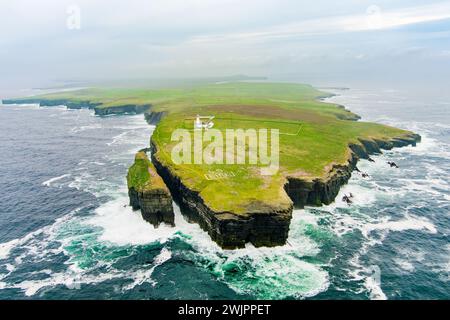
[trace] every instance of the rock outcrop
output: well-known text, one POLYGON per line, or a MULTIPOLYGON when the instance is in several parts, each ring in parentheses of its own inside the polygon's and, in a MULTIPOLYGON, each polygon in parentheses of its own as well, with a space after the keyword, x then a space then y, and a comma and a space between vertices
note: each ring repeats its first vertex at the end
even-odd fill
POLYGON ((129 170, 127 178, 130 202, 130 206, 135 210, 140 210, 144 219, 156 227, 163 223, 174 226, 174 216, 172 198, 169 191, 161 178, 157 173, 154 167, 148 158, 145 150, 136 153, 135 162, 129 170))

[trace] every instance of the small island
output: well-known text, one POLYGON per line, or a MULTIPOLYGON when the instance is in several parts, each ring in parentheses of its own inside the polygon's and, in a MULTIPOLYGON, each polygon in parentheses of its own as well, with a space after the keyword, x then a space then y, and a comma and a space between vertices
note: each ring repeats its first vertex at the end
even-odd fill
POLYGON ((93 88, 20 99, 4 100, 3 103, 38 103, 42 106, 65 105, 69 108, 92 108, 98 116, 114 114, 143 113, 149 124, 156 125, 151 141, 151 161, 144 150, 139 152, 128 174, 130 202, 134 209, 141 209, 144 219, 157 226, 162 222, 173 224, 172 197, 179 205, 182 212, 188 220, 199 224, 220 247, 228 249, 242 248, 249 242, 257 247, 266 246, 270 247, 285 245, 294 207, 315 206, 329 204, 335 200, 341 186, 347 183, 359 159, 366 159, 382 150, 416 144, 422 138, 412 132, 374 123, 359 121, 360 117, 340 105, 325 103, 320 100, 330 95, 308 85, 287 83, 222 82, 162 89, 129 89, 93 88), (214 128, 219 130, 236 129, 276 129, 279 133, 279 168, 274 175, 260 175, 261 164, 175 164, 171 156, 176 143, 171 139, 174 129, 192 130, 197 115, 209 115, 214 117, 214 128))
POLYGON ((128 191, 130 200, 130 204, 133 210, 141 210, 142 217, 157 228, 162 223, 174 226, 174 216, 172 198, 169 191, 146 154, 145 149, 138 152, 135 157, 135 162, 129 169, 127 177, 128 191))

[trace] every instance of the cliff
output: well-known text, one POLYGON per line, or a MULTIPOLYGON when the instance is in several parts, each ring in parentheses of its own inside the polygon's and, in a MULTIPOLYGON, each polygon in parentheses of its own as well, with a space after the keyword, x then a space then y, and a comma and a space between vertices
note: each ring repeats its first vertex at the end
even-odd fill
POLYGON ((148 158, 144 149, 136 154, 135 161, 128 171, 127 181, 129 192, 130 204, 134 210, 141 210, 142 215, 145 220, 157 227, 162 223, 174 226, 174 215, 172 202, 172 198, 167 188, 161 178, 156 172, 154 167, 148 158))
POLYGON ((108 107, 104 106, 99 106, 94 108, 95 114, 98 115, 102 116, 116 114, 116 115, 121 114, 139 114, 143 113, 147 111, 151 108, 151 105, 119 105, 117 106, 112 106, 108 107))
POLYGON ((231 212, 224 212, 216 211, 209 207, 199 193, 190 189, 169 167, 163 165, 158 156, 158 149, 152 138, 152 161, 157 171, 169 188, 174 198, 180 206, 182 212, 189 221, 197 223, 203 228, 218 245, 225 249, 244 248, 246 243, 251 243, 257 247, 271 247, 284 245, 287 240, 294 206, 302 209, 305 205, 318 206, 332 203, 338 194, 341 186, 347 183, 359 159, 367 159, 371 154, 380 153, 382 149, 389 149, 411 145, 415 145, 422 138, 414 133, 402 137, 388 140, 361 140, 348 146, 348 160, 346 164, 333 165, 325 177, 311 180, 306 180, 287 176, 284 189, 293 203, 286 206, 281 203, 277 206, 272 206, 257 201, 250 203, 245 216, 231 212))
POLYGON ((6 99, 1 102, 4 104, 38 104, 43 107, 48 106, 59 106, 63 105, 70 109, 80 109, 84 108, 89 109, 93 109, 102 104, 100 103, 93 103, 89 101, 76 101, 69 99, 54 99, 32 98, 25 98, 21 99, 6 99))
MULTIPOLYGON (((130 202, 134 209, 141 209, 144 218, 156 225, 162 222, 173 224, 173 213, 169 191, 179 204, 184 215, 190 220, 197 223, 210 234, 211 238, 224 248, 239 248, 250 242, 257 246, 276 246, 285 244, 294 207, 328 204, 334 201, 342 185, 348 182, 358 160, 385 149, 416 144, 420 137, 408 131, 379 124, 359 121, 359 116, 339 105, 324 103, 318 100, 330 96, 308 85, 284 83, 262 83, 229 82, 179 88, 154 89, 142 88, 93 88, 70 92, 63 92, 31 98, 5 101, 5 103, 39 103, 43 105, 66 105, 70 108, 93 108, 98 115, 144 113, 146 121, 152 125, 157 125, 151 140, 153 151, 151 163, 144 151, 137 154, 135 163, 128 172, 128 182, 130 202), (197 115, 214 116, 214 128, 222 132, 237 130, 275 129, 279 132, 278 157, 275 165, 279 170, 272 176, 261 176, 260 169, 268 163, 236 165, 198 163, 194 165, 175 165, 170 155, 178 143, 171 138, 175 128, 190 131, 197 115)), ((190 149, 191 155, 199 155, 198 151, 190 149)), ((212 151, 209 144, 203 151, 212 151)))
POLYGON ((167 112, 158 112, 150 111, 152 112, 147 112, 144 114, 145 118, 145 119, 149 125, 157 125, 162 119, 164 117, 167 115, 167 112))
POLYGON ((351 176, 352 171, 356 168, 357 163, 359 159, 368 159, 371 155, 380 153, 384 150, 389 150, 395 147, 402 147, 410 145, 414 146, 421 141, 420 135, 414 134, 409 134, 399 138, 395 138, 387 140, 371 140, 359 139, 359 143, 353 143, 349 145, 349 152, 348 159, 346 164, 333 165, 325 177, 311 180, 307 180, 291 177, 287 177, 287 182, 285 185, 285 190, 294 203, 294 207, 302 208, 307 205, 315 206, 319 206, 323 204, 327 205, 333 202, 338 194, 341 186, 347 183, 351 176))
POLYGON ((26 98, 22 99, 6 99, 1 102, 4 104, 38 104, 43 107, 52 106, 65 106, 69 109, 93 109, 96 115, 102 116, 116 114, 140 114, 148 111, 152 108, 150 104, 136 105, 133 104, 121 105, 106 106, 101 103, 94 102, 88 101, 79 101, 71 99, 56 99, 34 98, 26 98))
POLYGON ((231 212, 219 212, 215 211, 206 205, 199 193, 189 189, 182 180, 161 163, 156 155, 157 153, 157 146, 152 142, 152 161, 157 171, 169 188, 173 196, 179 205, 184 215, 191 222, 199 223, 203 230, 207 231, 211 238, 223 248, 228 249, 243 248, 248 241, 257 247, 265 246, 270 247, 285 245, 288 234, 293 209, 292 202, 287 205, 280 204, 277 206, 268 206, 260 202, 249 203, 247 215, 244 216, 235 214, 231 212))

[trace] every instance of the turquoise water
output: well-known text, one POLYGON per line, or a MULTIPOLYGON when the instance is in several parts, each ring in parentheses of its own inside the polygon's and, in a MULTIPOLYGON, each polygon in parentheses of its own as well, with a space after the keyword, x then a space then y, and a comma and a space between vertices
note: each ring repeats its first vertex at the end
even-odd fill
POLYGON ((361 161, 358 168, 371 174, 369 180, 355 174, 332 205, 295 211, 288 244, 278 248, 255 248, 250 245, 245 249, 230 251, 219 249, 197 225, 186 222, 176 206, 176 227, 154 228, 128 207, 125 175, 136 151, 147 146, 153 129, 145 123, 143 116, 95 117, 89 110, 67 110, 63 107, 41 108, 34 106, 0 106, 0 204, 0 299, 303 299, 450 299, 450 216, 450 189, 449 185, 450 159, 450 101, 442 98, 424 101, 399 90, 353 90, 335 92, 341 95, 331 99, 362 115, 364 120, 378 121, 418 132, 423 136, 423 142, 416 147, 397 149, 375 157, 376 162, 361 161), (345 192, 355 194, 355 204, 350 207, 339 201, 345 192), (387 168, 387 160, 393 160, 401 166, 398 170, 387 168))

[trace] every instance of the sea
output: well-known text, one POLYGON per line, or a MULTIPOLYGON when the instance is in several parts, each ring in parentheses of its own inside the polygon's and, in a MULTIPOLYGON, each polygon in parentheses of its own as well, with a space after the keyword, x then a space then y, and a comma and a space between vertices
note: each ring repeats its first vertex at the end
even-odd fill
POLYGON ((423 136, 418 146, 395 149, 373 157, 374 163, 362 159, 357 166, 369 175, 368 179, 355 172, 331 205, 294 211, 288 242, 285 246, 274 248, 256 248, 251 245, 239 250, 221 250, 197 224, 187 223, 175 204, 176 227, 161 226, 156 229, 128 206, 126 175, 137 151, 148 146, 154 128, 145 122, 143 115, 97 116, 90 110, 68 110, 65 106, 41 107, 34 105, 0 105, 0 299, 393 299, 450 299, 450 94, 422 95, 416 91, 387 88, 356 88, 327 88, 336 95, 326 101, 340 104, 363 117, 361 121, 372 121, 411 130, 423 136), (341 200, 344 195, 352 193, 354 204, 348 205, 341 200), (399 169, 389 167, 386 161, 395 161, 399 169))

